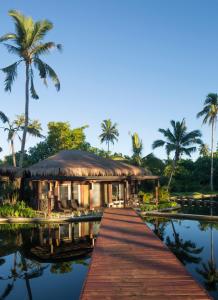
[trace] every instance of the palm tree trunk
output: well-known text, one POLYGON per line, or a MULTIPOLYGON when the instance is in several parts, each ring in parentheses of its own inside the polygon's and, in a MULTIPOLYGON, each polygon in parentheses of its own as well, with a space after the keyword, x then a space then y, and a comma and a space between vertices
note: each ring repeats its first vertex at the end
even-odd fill
POLYGON ((214 165, 213 154, 214 148, 213 150, 214 146, 214 120, 212 120, 212 127, 211 142, 211 169, 210 180, 210 184, 211 192, 213 192, 213 179, 214 165))
POLYGON ((24 272, 24 277, 26 285, 28 295, 28 299, 31 300, 32 300, 32 293, 30 284, 30 280, 29 280, 27 272, 28 270, 27 271, 27 266, 26 261, 22 253, 21 255, 21 259, 23 267, 25 274, 24 272))
POLYGON ((175 170, 176 164, 176 160, 174 157, 173 162, 172 169, 169 180, 167 187, 167 191, 168 191, 172 180, 173 174, 175 170))
POLYGON ((11 142, 11 146, 12 156, 13 162, 13 166, 16 167, 16 158, 14 146, 14 139, 12 136, 11 142))
POLYGON ((108 147, 108 157, 109 155, 109 143, 111 142, 107 141, 108 147))
POLYGON ((21 167, 23 166, 23 162, 25 149, 26 139, 27 131, 29 120, 29 64, 30 63, 26 62, 26 77, 25 94, 25 98, 26 96, 25 103, 25 121, 23 133, 21 148, 21 151, 19 163, 19 167, 21 167))

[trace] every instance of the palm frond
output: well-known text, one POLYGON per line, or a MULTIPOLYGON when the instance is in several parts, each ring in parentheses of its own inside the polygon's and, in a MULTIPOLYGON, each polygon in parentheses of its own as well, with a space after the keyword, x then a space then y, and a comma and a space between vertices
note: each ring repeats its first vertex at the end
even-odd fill
POLYGON ((54 70, 48 65, 49 64, 44 63, 46 71, 46 72, 53 82, 58 92, 60 89, 60 82, 58 77, 54 70))
POLYGON ((164 146, 165 142, 166 141, 161 140, 158 140, 154 141, 152 145, 152 149, 156 149, 156 148, 164 146))
POLYGON ((0 42, 4 42, 10 40, 16 40, 17 37, 16 34, 12 33, 6 33, 8 34, 4 34, 4 35, 0 37, 0 42))
POLYGON ((9 123, 9 119, 1 110, 0 112, 0 120, 4 123, 9 123))
POLYGON ((17 62, 16 62, 11 65, 10 65, 7 67, 0 69, 6 74, 5 83, 5 91, 11 91, 12 86, 14 81, 17 76, 17 67, 20 62, 21 61, 17 62))
POLYGON ((17 44, 18 44, 24 47, 26 43, 26 31, 24 23, 25 23, 25 17, 21 13, 16 10, 10 10, 9 13, 10 16, 14 19, 16 35, 16 40, 17 44))
POLYGON ((33 71, 31 68, 30 77, 30 90, 32 98, 36 100, 39 99, 39 98, 38 94, 37 94, 34 86, 34 82, 33 78, 34 76, 33 71))
POLYGON ((44 63, 37 57, 35 58, 34 59, 34 66, 38 69, 39 73, 39 75, 42 79, 46 79, 46 69, 44 63))
POLYGON ((39 56, 45 54, 49 54, 51 49, 57 48, 56 44, 53 42, 48 42, 46 43, 37 45, 36 48, 35 46, 31 52, 32 55, 36 55, 39 56))
POLYGON ((34 29, 32 33, 32 40, 31 44, 33 44, 41 40, 43 40, 47 32, 53 28, 53 23, 47 20, 42 20, 44 21, 39 21, 35 22, 34 27, 34 29))
POLYGON ((7 43, 3 43, 3 44, 7 49, 9 53, 15 54, 19 56, 20 58, 21 56, 21 52, 19 48, 15 46, 11 45, 7 43))
POLYGON ((46 137, 42 135, 39 130, 33 127, 28 126, 27 131, 29 134, 35 137, 42 138, 46 137))

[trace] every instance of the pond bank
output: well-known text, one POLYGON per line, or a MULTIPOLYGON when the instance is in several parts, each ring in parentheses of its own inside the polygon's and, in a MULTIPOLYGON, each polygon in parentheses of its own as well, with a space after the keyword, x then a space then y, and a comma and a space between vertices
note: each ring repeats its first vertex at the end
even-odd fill
POLYGON ((160 217, 165 218, 182 219, 197 220, 214 221, 218 221, 218 216, 202 215, 191 214, 175 213, 165 212, 152 211, 148 212, 137 212, 143 217, 160 217))
POLYGON ((0 224, 15 223, 34 223, 38 224, 43 223, 56 223, 79 222, 96 221, 101 220, 102 214, 103 213, 101 213, 94 215, 78 216, 74 217, 70 216, 62 217, 46 217, 48 218, 40 217, 29 218, 17 217, 7 217, 1 218, 0 216, 0 224))

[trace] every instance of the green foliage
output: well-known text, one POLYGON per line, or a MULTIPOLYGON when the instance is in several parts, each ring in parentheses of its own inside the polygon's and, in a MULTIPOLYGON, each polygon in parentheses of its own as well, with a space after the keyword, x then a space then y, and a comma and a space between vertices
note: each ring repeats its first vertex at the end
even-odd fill
POLYGON ((143 198, 143 203, 150 203, 154 198, 154 197, 153 193, 144 193, 143 198))
POLYGON ((15 202, 19 199, 19 189, 16 183, 14 182, 5 182, 0 185, 0 193, 1 197, 3 200, 7 200, 15 202))
POLYGON ((145 167, 149 169, 147 170, 150 170, 152 174, 159 175, 161 175, 162 176, 164 171, 165 165, 163 161, 155 156, 153 153, 148 154, 150 155, 145 156, 142 160, 142 167, 145 167))
POLYGON ((17 202, 17 203, 13 205, 11 204, 5 204, 1 206, 0 207, 0 216, 3 217, 34 217, 36 216, 36 212, 32 209, 30 207, 26 206, 25 202, 21 201, 22 202, 17 202))
POLYGON ((84 130, 89 126, 83 126, 79 128, 71 129, 70 124, 67 122, 49 122, 48 125, 48 131, 47 144, 49 148, 54 153, 56 153, 61 150, 78 149, 80 149, 85 143, 85 135, 84 130))
MULTIPOLYGON (((24 161, 24 166, 28 166, 37 163, 38 161, 46 159, 50 156, 55 154, 61 150, 72 149, 92 150, 91 146, 86 142, 86 138, 84 130, 89 126, 84 126, 77 128, 71 129, 69 122, 49 122, 48 125, 48 135, 45 140, 39 143, 35 146, 29 148, 28 154, 25 152, 24 161)), ((10 165, 12 165, 12 156, 6 156, 5 161, 10 165)), ((16 160, 19 160, 20 153, 16 153, 16 160)), ((100 149, 99 152, 100 155, 100 149)))
POLYGON ((155 202, 155 198, 153 193, 145 193, 142 191, 140 191, 137 195, 143 199, 143 203, 141 204, 140 209, 143 211, 148 211, 159 210, 167 208, 172 208, 177 206, 177 203, 169 200, 170 198, 169 192, 168 192, 166 187, 163 187, 159 188, 159 197, 158 206, 155 202))
POLYGON ((132 143, 132 150, 133 154, 131 159, 132 163, 138 166, 141 166, 142 164, 142 153, 143 145, 142 141, 139 137, 139 136, 136 132, 131 135, 132 143))
POLYGON ((159 202, 164 202, 169 201, 170 197, 170 194, 168 190, 167 191, 167 187, 163 186, 164 187, 160 187, 159 190, 159 202))

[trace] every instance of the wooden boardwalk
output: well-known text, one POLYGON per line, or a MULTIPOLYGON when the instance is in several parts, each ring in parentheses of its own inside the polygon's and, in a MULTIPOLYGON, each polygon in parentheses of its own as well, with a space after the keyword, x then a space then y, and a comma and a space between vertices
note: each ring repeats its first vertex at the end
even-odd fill
POLYGON ((97 299, 102 300, 113 299, 169 299, 199 299, 211 299, 206 292, 188 273, 185 268, 174 255, 155 235, 143 222, 139 216, 131 209, 106 209, 102 219, 100 229, 87 276, 81 295, 81 300, 93 300, 97 299))

